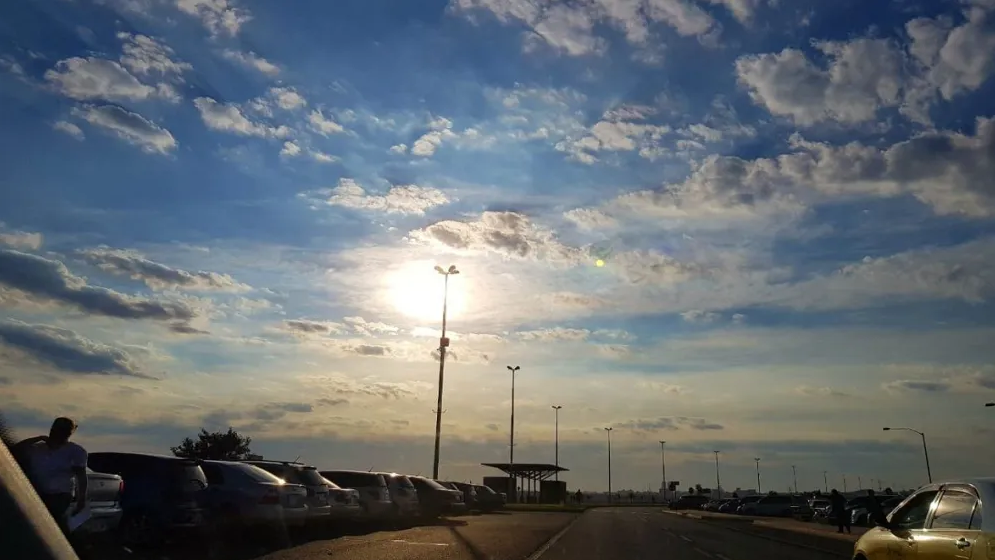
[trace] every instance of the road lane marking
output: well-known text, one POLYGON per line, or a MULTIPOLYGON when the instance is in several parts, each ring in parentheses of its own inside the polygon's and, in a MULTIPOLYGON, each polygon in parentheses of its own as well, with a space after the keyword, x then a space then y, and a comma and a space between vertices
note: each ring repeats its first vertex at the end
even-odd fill
POLYGON ((578 522, 586 514, 582 513, 576 517, 548 541, 539 547, 534 553, 529 556, 526 560, 538 560, 561 538, 565 535, 572 526, 578 522))
POLYGON ((713 556, 709 553, 699 548, 695 547, 694 546, 693 550, 707 557, 713 556))
POLYGON ((690 538, 684 535, 679 535, 681 539, 685 540, 687 542, 692 542, 694 541, 690 538))

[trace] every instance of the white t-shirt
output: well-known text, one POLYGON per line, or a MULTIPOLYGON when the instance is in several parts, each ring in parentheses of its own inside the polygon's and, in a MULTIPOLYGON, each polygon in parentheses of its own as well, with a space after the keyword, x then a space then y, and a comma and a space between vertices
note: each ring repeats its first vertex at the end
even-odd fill
POLYGON ((42 443, 32 446, 30 458, 32 472, 40 494, 73 493, 74 481, 73 471, 74 467, 86 468, 87 462, 87 452, 80 446, 70 441, 57 448, 52 448, 46 443, 42 443))

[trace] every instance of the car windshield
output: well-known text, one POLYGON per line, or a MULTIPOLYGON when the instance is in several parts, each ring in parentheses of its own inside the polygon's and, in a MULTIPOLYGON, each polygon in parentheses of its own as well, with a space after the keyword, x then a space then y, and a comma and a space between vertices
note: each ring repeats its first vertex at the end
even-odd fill
POLYGON ((282 479, 263 469, 253 465, 237 463, 226 464, 224 468, 236 470, 250 479, 257 482, 274 483, 284 483, 282 479))
MULTIPOLYGON (((986 509, 946 488, 978 489, 995 524, 995 495, 974 487, 995 464, 995 46, 995 0, 0 0, 0 420, 11 454, 59 524, 64 498, 121 493, 121 514, 74 516, 70 541, 144 537, 163 545, 148 557, 233 556, 271 560, 244 541, 212 543, 186 556, 167 545, 199 540, 172 534, 276 534, 301 551, 273 551, 273 557, 428 560, 438 556, 549 560, 657 552, 688 560, 749 560, 749 553, 799 556, 732 531, 721 537, 705 523, 749 525, 754 537, 774 525, 847 532, 838 542, 878 536, 878 503, 936 486, 936 500, 914 511, 922 530, 975 530, 986 509), (272 476, 239 466, 204 470, 205 461, 252 463, 272 476), (76 478, 83 464, 121 477, 76 478), (223 475, 237 470, 261 484, 233 484, 223 475), (169 504, 138 504, 166 493, 169 504), (554 545, 542 546, 580 516, 554 545), (358 539, 363 553, 342 550, 358 539)), ((943 554, 995 560, 987 540, 935 550, 919 544, 847 548, 851 559, 931 560, 943 554)), ((113 559, 118 550, 77 555, 113 559)))

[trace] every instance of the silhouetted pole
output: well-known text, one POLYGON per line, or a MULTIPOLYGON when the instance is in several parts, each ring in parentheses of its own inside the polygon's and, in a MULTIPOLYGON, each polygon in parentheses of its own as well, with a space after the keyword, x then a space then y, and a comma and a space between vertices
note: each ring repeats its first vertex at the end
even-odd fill
POLYGON ((722 494, 719 471, 719 455, 720 451, 712 451, 715 455, 716 479, 716 488, 718 495, 718 499, 721 499, 722 494))
POLYGON ((558 414, 562 406, 557 405, 553 405, 552 408, 554 409, 555 419, 555 465, 556 467, 555 480, 558 481, 558 475, 559 471, 558 462, 558 414))
POLYGON ((883 431, 896 430, 910 431, 920 435, 921 436, 927 472, 928 478, 928 482, 932 484, 931 472, 925 435, 923 432, 910 428, 904 427, 892 428, 884 426, 883 431))
POLYGON ((442 330, 440 338, 440 362, 436 416, 435 437, 433 469, 433 479, 437 479, 439 475, 440 451, 441 429, 443 398, 444 372, 446 352, 449 342, 446 336, 447 308, 448 290, 448 280, 450 275, 460 274, 453 264, 447 269, 443 269, 439 266, 434 267, 436 271, 444 276, 444 299, 442 319, 442 330))
POLYGON ((612 487, 611 455, 611 431, 614 429, 611 427, 607 427, 603 429, 607 432, 608 452, 608 491, 609 503, 613 502, 612 487))
MULTIPOLYGON (((515 392, 515 377, 517 372, 520 368, 520 366, 507 366, 507 370, 511 371, 512 377, 511 405, 510 426, 509 465, 512 472, 514 471, 514 414, 515 392)), ((517 477, 512 473, 513 487, 513 492, 515 495, 514 501, 518 502, 517 487, 517 477)))
POLYGON ((761 485, 760 462, 761 458, 754 458, 756 464, 757 486, 757 490, 758 494, 762 493, 761 489, 761 485))
POLYGON ((665 463, 665 445, 666 441, 660 441, 661 447, 661 459, 662 477, 663 483, 662 487, 664 495, 663 496, 665 501, 667 499, 669 490, 668 483, 666 476, 665 463))

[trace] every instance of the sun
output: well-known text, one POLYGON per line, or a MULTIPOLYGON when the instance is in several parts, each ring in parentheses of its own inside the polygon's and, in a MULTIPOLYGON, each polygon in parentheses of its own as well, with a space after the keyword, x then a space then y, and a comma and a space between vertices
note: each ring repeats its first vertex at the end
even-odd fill
MULTIPOLYGON (((413 261, 391 273, 387 279, 387 299, 396 310, 411 318, 424 321, 441 321, 443 305, 445 278, 434 269, 436 263, 429 261, 413 261)), ((465 310, 466 299, 466 279, 464 274, 450 276, 448 283, 448 307, 447 314, 450 319, 461 314, 465 310)), ((449 264, 445 262, 443 268, 448 268, 449 264)))

